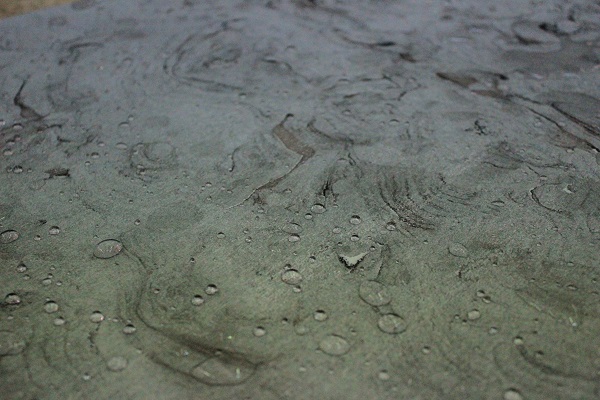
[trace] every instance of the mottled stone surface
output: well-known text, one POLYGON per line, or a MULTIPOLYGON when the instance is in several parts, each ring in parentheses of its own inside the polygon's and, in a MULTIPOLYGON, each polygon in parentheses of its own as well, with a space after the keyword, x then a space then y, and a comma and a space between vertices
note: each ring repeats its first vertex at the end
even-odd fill
POLYGON ((0 244, 0 385, 5 399, 142 399, 591 399, 600 397, 600 48, 600 7, 596 1, 265 1, 82 1, 67 6, 0 21, 0 227, 4 240, 0 244))

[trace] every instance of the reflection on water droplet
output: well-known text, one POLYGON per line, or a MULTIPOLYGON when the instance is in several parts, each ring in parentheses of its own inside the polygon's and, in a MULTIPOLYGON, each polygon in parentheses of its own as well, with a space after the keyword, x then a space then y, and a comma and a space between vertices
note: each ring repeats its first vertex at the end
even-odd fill
POLYGON ((374 281, 366 281, 360 284, 359 291, 359 295, 363 301, 370 305, 375 306, 381 306, 390 303, 391 297, 388 292, 385 286, 378 282, 374 281))
POLYGON ((59 309, 59 307, 57 303, 53 301, 48 301, 44 304, 44 308, 45 312, 49 313, 53 313, 58 311, 59 309))
POLYGON ((124 370, 127 366, 128 362, 127 361, 124 357, 118 356, 117 357, 113 357, 107 361, 107 368, 111 371, 116 372, 124 370))
POLYGON ((0 244, 7 244, 16 241, 19 237, 19 233, 13 230, 7 230, 0 233, 0 244))
POLYGON ((311 211, 316 214, 321 214, 325 212, 326 210, 325 206, 319 203, 315 203, 311 208, 311 211))
POLYGON ((224 356, 209 358, 191 370, 191 375, 204 384, 215 386, 236 385, 243 383, 251 377, 255 371, 255 367, 249 362, 231 357, 224 356))
POLYGON ((60 232, 60 228, 57 226, 52 226, 49 230, 49 234, 52 235, 58 235, 60 232))
POLYGON ((358 225, 359 224, 362 222, 360 217, 357 215, 353 215, 350 219, 350 221, 349 222, 354 225, 358 225))
POLYGON ((378 325, 379 329, 383 332, 390 334, 396 334, 404 332, 407 328, 407 325, 403 318, 395 314, 385 314, 379 318, 378 325))
POLYGON ((281 280, 285 283, 289 285, 297 285, 302 282, 303 277, 302 276, 297 270, 293 269, 289 269, 284 271, 281 275, 281 280))
POLYGON ((105 317, 104 316, 101 312, 97 311, 94 311, 90 316, 90 321, 94 323, 99 323, 103 321, 105 317))
POLYGON ((113 257, 117 255, 121 252, 123 248, 122 244, 118 241, 113 239, 107 239, 97 244, 96 248, 93 253, 95 257, 102 259, 107 259, 113 257))
POLYGON ((350 349, 350 345, 346 339, 340 336, 336 335, 328 335, 319 343, 319 347, 324 353, 335 356, 339 356, 347 353, 350 349))

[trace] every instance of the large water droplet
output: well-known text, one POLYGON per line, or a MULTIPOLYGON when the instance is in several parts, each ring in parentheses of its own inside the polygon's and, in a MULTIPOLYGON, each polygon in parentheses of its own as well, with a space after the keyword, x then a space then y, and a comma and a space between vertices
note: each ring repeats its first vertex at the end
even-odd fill
POLYGON ((0 233, 0 244, 7 244, 16 241, 19 237, 19 233, 13 230, 7 230, 0 233))
POLYGON ((319 347, 324 353, 335 356, 339 356, 347 353, 350 349, 350 345, 346 339, 340 336, 336 335, 328 335, 319 343, 319 347))
POLYGON ((370 305, 375 306, 381 306, 390 303, 391 297, 388 292, 385 286, 378 282, 374 281, 366 281, 360 284, 359 291, 359 295, 363 301, 370 305))
POLYGON ((231 357, 214 357, 206 360, 191 370, 191 375, 193 376, 204 384, 216 386, 235 385, 243 383, 253 375, 255 371, 255 366, 246 361, 239 359, 235 359, 231 357))
POLYGON ((378 325, 379 329, 384 332, 390 334, 396 334, 401 333, 405 331, 407 327, 407 325, 403 318, 395 314, 385 314, 379 318, 378 325))
POLYGON ((104 316, 100 311, 94 311, 90 316, 90 321, 94 323, 99 323, 103 321, 105 317, 104 316))
POLYGON ((47 301, 44 305, 44 311, 47 313, 54 313, 58 311, 59 309, 59 307, 57 303, 53 301, 47 301))
POLYGON ((107 239, 97 244, 96 248, 93 253, 95 257, 102 259, 107 259, 113 257, 117 255, 121 252, 123 248, 122 244, 118 241, 113 239, 107 239))
POLYGON ((21 299, 19 295, 15 293, 10 293, 6 295, 5 300, 5 304, 10 305, 17 305, 21 303, 21 299))

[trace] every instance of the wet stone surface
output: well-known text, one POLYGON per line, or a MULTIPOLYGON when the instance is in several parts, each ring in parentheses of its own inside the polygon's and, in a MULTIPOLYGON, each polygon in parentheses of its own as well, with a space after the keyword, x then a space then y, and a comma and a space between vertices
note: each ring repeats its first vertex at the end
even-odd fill
POLYGON ((229 1, 81 0, 71 5, 0 21, 0 299, 0 397, 20 399, 49 398, 350 399, 596 399, 600 392, 600 114, 600 7, 590 0, 399 2, 274 0, 229 1))

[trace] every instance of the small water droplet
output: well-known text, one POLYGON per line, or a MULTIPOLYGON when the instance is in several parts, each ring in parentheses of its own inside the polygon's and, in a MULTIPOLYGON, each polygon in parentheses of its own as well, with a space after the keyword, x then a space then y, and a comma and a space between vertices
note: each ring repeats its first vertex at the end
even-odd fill
POLYGON ((383 370, 378 373, 378 378, 383 381, 386 381, 390 379, 390 376, 388 372, 389 371, 383 370))
POLYGON ((523 398, 519 391, 515 389, 508 389, 508 390, 504 392, 503 399, 506 400, 522 400, 523 398))
POLYGON ((325 321, 328 317, 325 311, 323 310, 317 310, 314 314, 314 318, 315 320, 320 322, 325 321))
POLYGON ((19 295, 15 293, 10 293, 5 296, 5 303, 8 305, 17 305, 21 303, 21 299, 19 295))
POLYGON ((395 223, 394 222, 390 222, 386 224, 386 230, 391 231, 395 231, 397 228, 395 223))
POLYGON ((98 243, 94 252, 93 255, 98 258, 102 259, 106 259, 111 258, 117 255, 121 252, 123 248, 122 244, 118 241, 113 239, 108 239, 98 243))
POLYGON ((6 230, 1 233, 0 234, 0 244, 7 244, 16 241, 19 237, 19 233, 13 230, 6 230))
POLYGON ((259 326, 255 328, 254 328, 253 332, 254 336, 259 337, 261 337, 265 335, 266 334, 266 330, 264 327, 260 326, 259 326))
POLYGON ((192 305, 196 306, 200 306, 200 305, 204 304, 205 300, 204 299, 201 295, 195 295, 192 299, 191 301, 192 305))
POLYGON ((336 335, 327 335, 319 344, 319 348, 325 353, 334 356, 339 356, 347 353, 350 349, 350 345, 346 339, 340 336, 336 335))
POLYGON ((58 235, 60 232, 60 228, 57 226, 52 226, 49 230, 49 234, 52 235, 58 235))
POLYGON ((296 242, 300 241, 300 236, 296 234, 293 234, 288 237, 288 241, 293 243, 296 242))
POLYGON ((524 343, 524 341, 522 337, 518 336, 514 338, 513 343, 518 346, 523 345, 524 343))
POLYGON ((309 220, 313 219, 313 215, 309 213, 306 213, 304 217, 305 219, 309 220))
POLYGON ((12 172, 16 174, 19 174, 23 172, 23 167, 19 165, 13 167, 12 172))
POLYGON ((209 284, 205 289, 205 293, 208 295, 215 295, 219 290, 217 286, 213 284, 209 284))
POLYGON ((59 307, 57 303, 53 301, 47 301, 44 305, 44 311, 47 313, 54 313, 58 311, 59 309, 59 307))
POLYGON ((126 150, 127 148, 127 144, 122 142, 118 142, 120 143, 117 143, 115 147, 120 150, 126 150))
POLYGON ((334 227, 332 230, 332 231, 334 234, 338 234, 342 232, 342 229, 339 227, 334 227))
POLYGON ((473 309, 467 313, 467 318, 472 321, 475 320, 479 319, 481 315, 479 310, 475 309, 473 309))
POLYGON ((404 332, 407 328, 407 325, 403 318, 395 314, 385 314, 380 317, 378 321, 378 326, 381 331, 390 334, 396 334, 404 332))
POLYGON ((58 317, 54 319, 53 324, 56 326, 62 326, 66 324, 66 320, 62 317, 58 317))
POLYGON ((110 371, 117 372, 124 370, 127 367, 128 363, 126 358, 119 356, 115 356, 117 357, 113 357, 107 361, 107 367, 110 371))
POLYGON ((451 254, 457 257, 459 257, 464 258, 468 256, 468 251, 465 246, 459 243, 455 242, 454 242, 449 245, 448 250, 451 254))
POLYGON ((350 224, 355 225, 357 225, 361 223, 362 222, 360 217, 358 215, 354 215, 349 219, 350 224))
POLYGON ((359 291, 359 295, 363 301, 370 305, 375 306, 381 306, 390 303, 391 297, 388 292, 385 286, 378 282, 374 281, 366 281, 360 284, 359 291))
POLYGON ((99 323, 103 321, 105 317, 104 316, 100 311, 94 311, 90 316, 89 320, 94 323, 99 323))
POLYGON ((289 285, 297 285, 301 283, 303 278, 302 276, 297 270, 293 269, 286 269, 281 275, 281 280, 285 283, 289 285))
POLYGON ((217 238, 222 239, 226 237, 225 233, 221 232, 218 232, 217 234, 217 238))
POLYGON ((350 239, 351 241, 355 242, 360 240, 360 237, 357 235, 352 235, 350 239))
POLYGON ((27 271, 27 266, 23 263, 21 263, 17 266, 16 271, 19 273, 23 273, 27 271))
POLYGON ((325 212, 326 211, 326 207, 323 204, 317 203, 311 207, 311 211, 316 214, 321 214, 325 212))
POLYGON ((137 329, 135 326, 131 324, 127 324, 123 329, 122 332, 125 334, 129 335, 135 333, 137 329))

